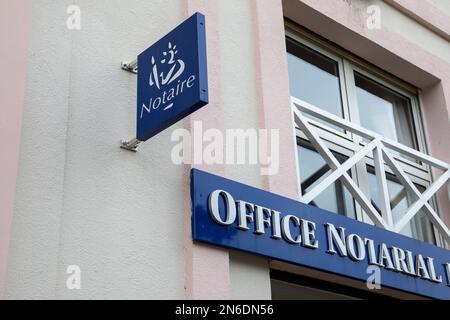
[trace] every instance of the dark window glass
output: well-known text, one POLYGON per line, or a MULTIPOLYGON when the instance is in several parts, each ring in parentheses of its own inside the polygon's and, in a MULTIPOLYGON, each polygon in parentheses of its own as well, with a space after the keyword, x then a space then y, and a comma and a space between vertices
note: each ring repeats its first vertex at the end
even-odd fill
POLYGON ((337 116, 343 117, 343 110, 337 62, 314 51, 302 45, 293 42, 289 38, 287 41, 288 61, 290 88, 290 94, 313 105, 337 116))
POLYGON ((387 138, 401 143, 412 148, 417 148, 416 139, 414 133, 414 127, 412 119, 411 103, 409 99, 355 72, 356 92, 361 124, 364 127, 380 134, 387 138))
MULTIPOLYGON (((398 222, 408 210, 414 199, 412 197, 394 175, 387 174, 387 184, 390 201, 391 210, 394 224, 398 222)), ((401 234, 423 241, 435 244, 434 232, 430 221, 423 211, 419 211, 416 215, 400 232, 401 234)), ((379 193, 376 178, 373 167, 368 167, 369 189, 372 203, 381 216, 379 193)), ((426 189, 422 186, 416 185, 419 191, 422 192, 426 189)))
MULTIPOLYGON (((331 171, 329 167, 320 155, 311 147, 309 143, 299 139, 298 154, 302 194, 305 194, 313 188, 329 175, 331 171)), ((355 219, 355 209, 353 199, 351 195, 341 182, 338 179, 337 181, 319 194, 310 204, 317 207, 336 213, 350 217, 355 219)), ((344 163, 347 158, 339 154, 333 153, 340 163, 344 163)))

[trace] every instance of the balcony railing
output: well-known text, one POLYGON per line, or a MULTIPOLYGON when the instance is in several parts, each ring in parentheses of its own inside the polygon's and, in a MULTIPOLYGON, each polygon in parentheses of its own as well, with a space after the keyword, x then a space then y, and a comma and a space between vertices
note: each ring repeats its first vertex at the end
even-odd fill
POLYGON ((329 186, 339 179, 345 186, 374 224, 382 228, 399 233, 421 210, 425 213, 433 225, 448 244, 450 244, 450 231, 429 202, 436 194, 450 179, 450 165, 416 150, 384 137, 374 132, 361 127, 327 112, 299 99, 292 98, 291 102, 294 115, 294 121, 316 150, 323 158, 332 171, 328 176, 301 197, 301 202, 310 203, 329 186), (342 164, 338 161, 321 136, 320 132, 311 116, 321 120, 331 125, 336 126, 364 139, 364 143, 358 143, 353 155, 342 164), (378 192, 380 198, 379 205, 381 214, 377 211, 372 202, 347 172, 360 161, 364 161, 367 156, 373 159, 378 192), (401 218, 394 222, 388 190, 385 163, 389 167, 406 190, 414 199, 401 218), (420 192, 401 165, 409 160, 402 161, 405 157, 419 161, 432 168, 436 168, 443 172, 436 177, 424 192, 420 192))

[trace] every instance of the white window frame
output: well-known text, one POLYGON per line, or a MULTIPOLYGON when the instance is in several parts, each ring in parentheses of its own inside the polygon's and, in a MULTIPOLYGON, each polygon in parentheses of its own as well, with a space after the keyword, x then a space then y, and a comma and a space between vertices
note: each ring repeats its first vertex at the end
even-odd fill
MULTIPOLYGON (((357 103, 354 76, 354 71, 404 96, 410 100, 411 113, 414 129, 413 133, 417 146, 417 151, 427 154, 427 141, 424 133, 423 116, 420 106, 420 95, 417 89, 337 47, 321 39, 300 27, 286 21, 286 37, 337 62, 340 85, 343 116, 344 120, 360 125, 359 110, 357 103)), ((330 150, 351 157, 365 144, 362 138, 354 135, 348 131, 340 132, 319 122, 312 120, 308 120, 317 130, 319 136, 330 150)), ((427 188, 432 184, 434 176, 430 166, 423 162, 418 163, 393 155, 401 168, 414 184, 427 188)), ((374 159, 366 156, 365 161, 358 162, 351 171, 355 181, 364 194, 369 195, 369 187, 367 165, 374 167, 374 159)), ((371 219, 365 214, 358 201, 354 201, 356 220, 373 223, 371 219)), ((436 245, 444 245, 442 237, 438 235, 437 228, 433 225, 436 245)), ((309 140, 297 126, 295 130, 297 138, 309 140)), ((432 197, 431 204, 434 210, 438 209, 437 201, 432 197)), ((301 189, 301 178, 297 162, 299 188, 301 189)), ((392 170, 384 165, 384 171, 393 174, 392 170)))

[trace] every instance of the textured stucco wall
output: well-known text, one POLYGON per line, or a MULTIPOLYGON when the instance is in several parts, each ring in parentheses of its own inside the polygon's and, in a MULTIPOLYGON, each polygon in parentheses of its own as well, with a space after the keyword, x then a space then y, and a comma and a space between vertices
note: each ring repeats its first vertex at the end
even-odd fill
MULTIPOLYGON (((120 70, 120 60, 132 58, 179 23, 183 16, 183 3, 178 0, 165 1, 79 0, 74 2, 81 7, 81 30, 68 30, 65 25, 67 17, 66 8, 75 1, 36 0, 33 5, 32 27, 21 151, 8 272, 7 298, 96 298, 181 299, 185 297, 184 281, 183 222, 183 193, 188 187, 183 179, 183 166, 173 165, 169 156, 174 143, 169 140, 172 130, 184 126, 179 123, 145 143, 136 154, 119 149, 119 139, 132 137, 134 132, 136 76, 120 70), (82 272, 82 290, 66 290, 67 265, 79 265, 82 272)), ((226 128, 257 128, 258 120, 253 51, 252 1, 220 1, 220 82, 226 128)), ((230 256, 230 273, 233 297, 241 297, 243 291, 249 297, 270 298, 269 264, 258 265, 266 260, 248 255, 230 256)), ((262 184, 258 166, 226 166, 226 175, 257 186, 262 184)))
POLYGON ((17 181, 16 199, 10 248, 8 274, 7 298, 55 297, 59 238, 59 227, 62 207, 67 119, 69 88, 69 74, 71 43, 71 36, 64 27, 64 12, 71 1, 33 3, 32 19, 25 102, 22 128, 21 151, 17 181), (60 19, 55 19, 54 14, 59 12, 60 19))
POLYGON ((183 298, 183 260, 182 241, 183 219, 182 183, 183 167, 172 165, 170 158, 170 131, 164 132, 150 141, 136 154, 125 152, 117 147, 121 138, 131 138, 134 132, 135 112, 135 76, 120 70, 120 60, 131 58, 180 22, 181 8, 178 0, 164 1, 93 1, 85 0, 75 1, 82 9, 82 30, 72 32, 65 27, 67 6, 74 1, 34 0, 28 79, 23 124, 21 154, 10 253, 7 298, 183 298), (69 291, 65 287, 67 265, 80 265, 82 272, 82 291, 69 291))

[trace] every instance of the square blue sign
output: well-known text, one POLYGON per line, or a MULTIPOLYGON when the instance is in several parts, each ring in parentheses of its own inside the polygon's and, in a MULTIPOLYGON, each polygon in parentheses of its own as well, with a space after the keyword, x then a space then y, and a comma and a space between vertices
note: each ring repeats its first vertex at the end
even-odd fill
POLYGON ((206 49, 205 16, 200 13, 196 13, 189 18, 138 56, 137 112, 137 127, 136 138, 141 141, 145 141, 202 107, 208 103, 207 58, 206 49))

